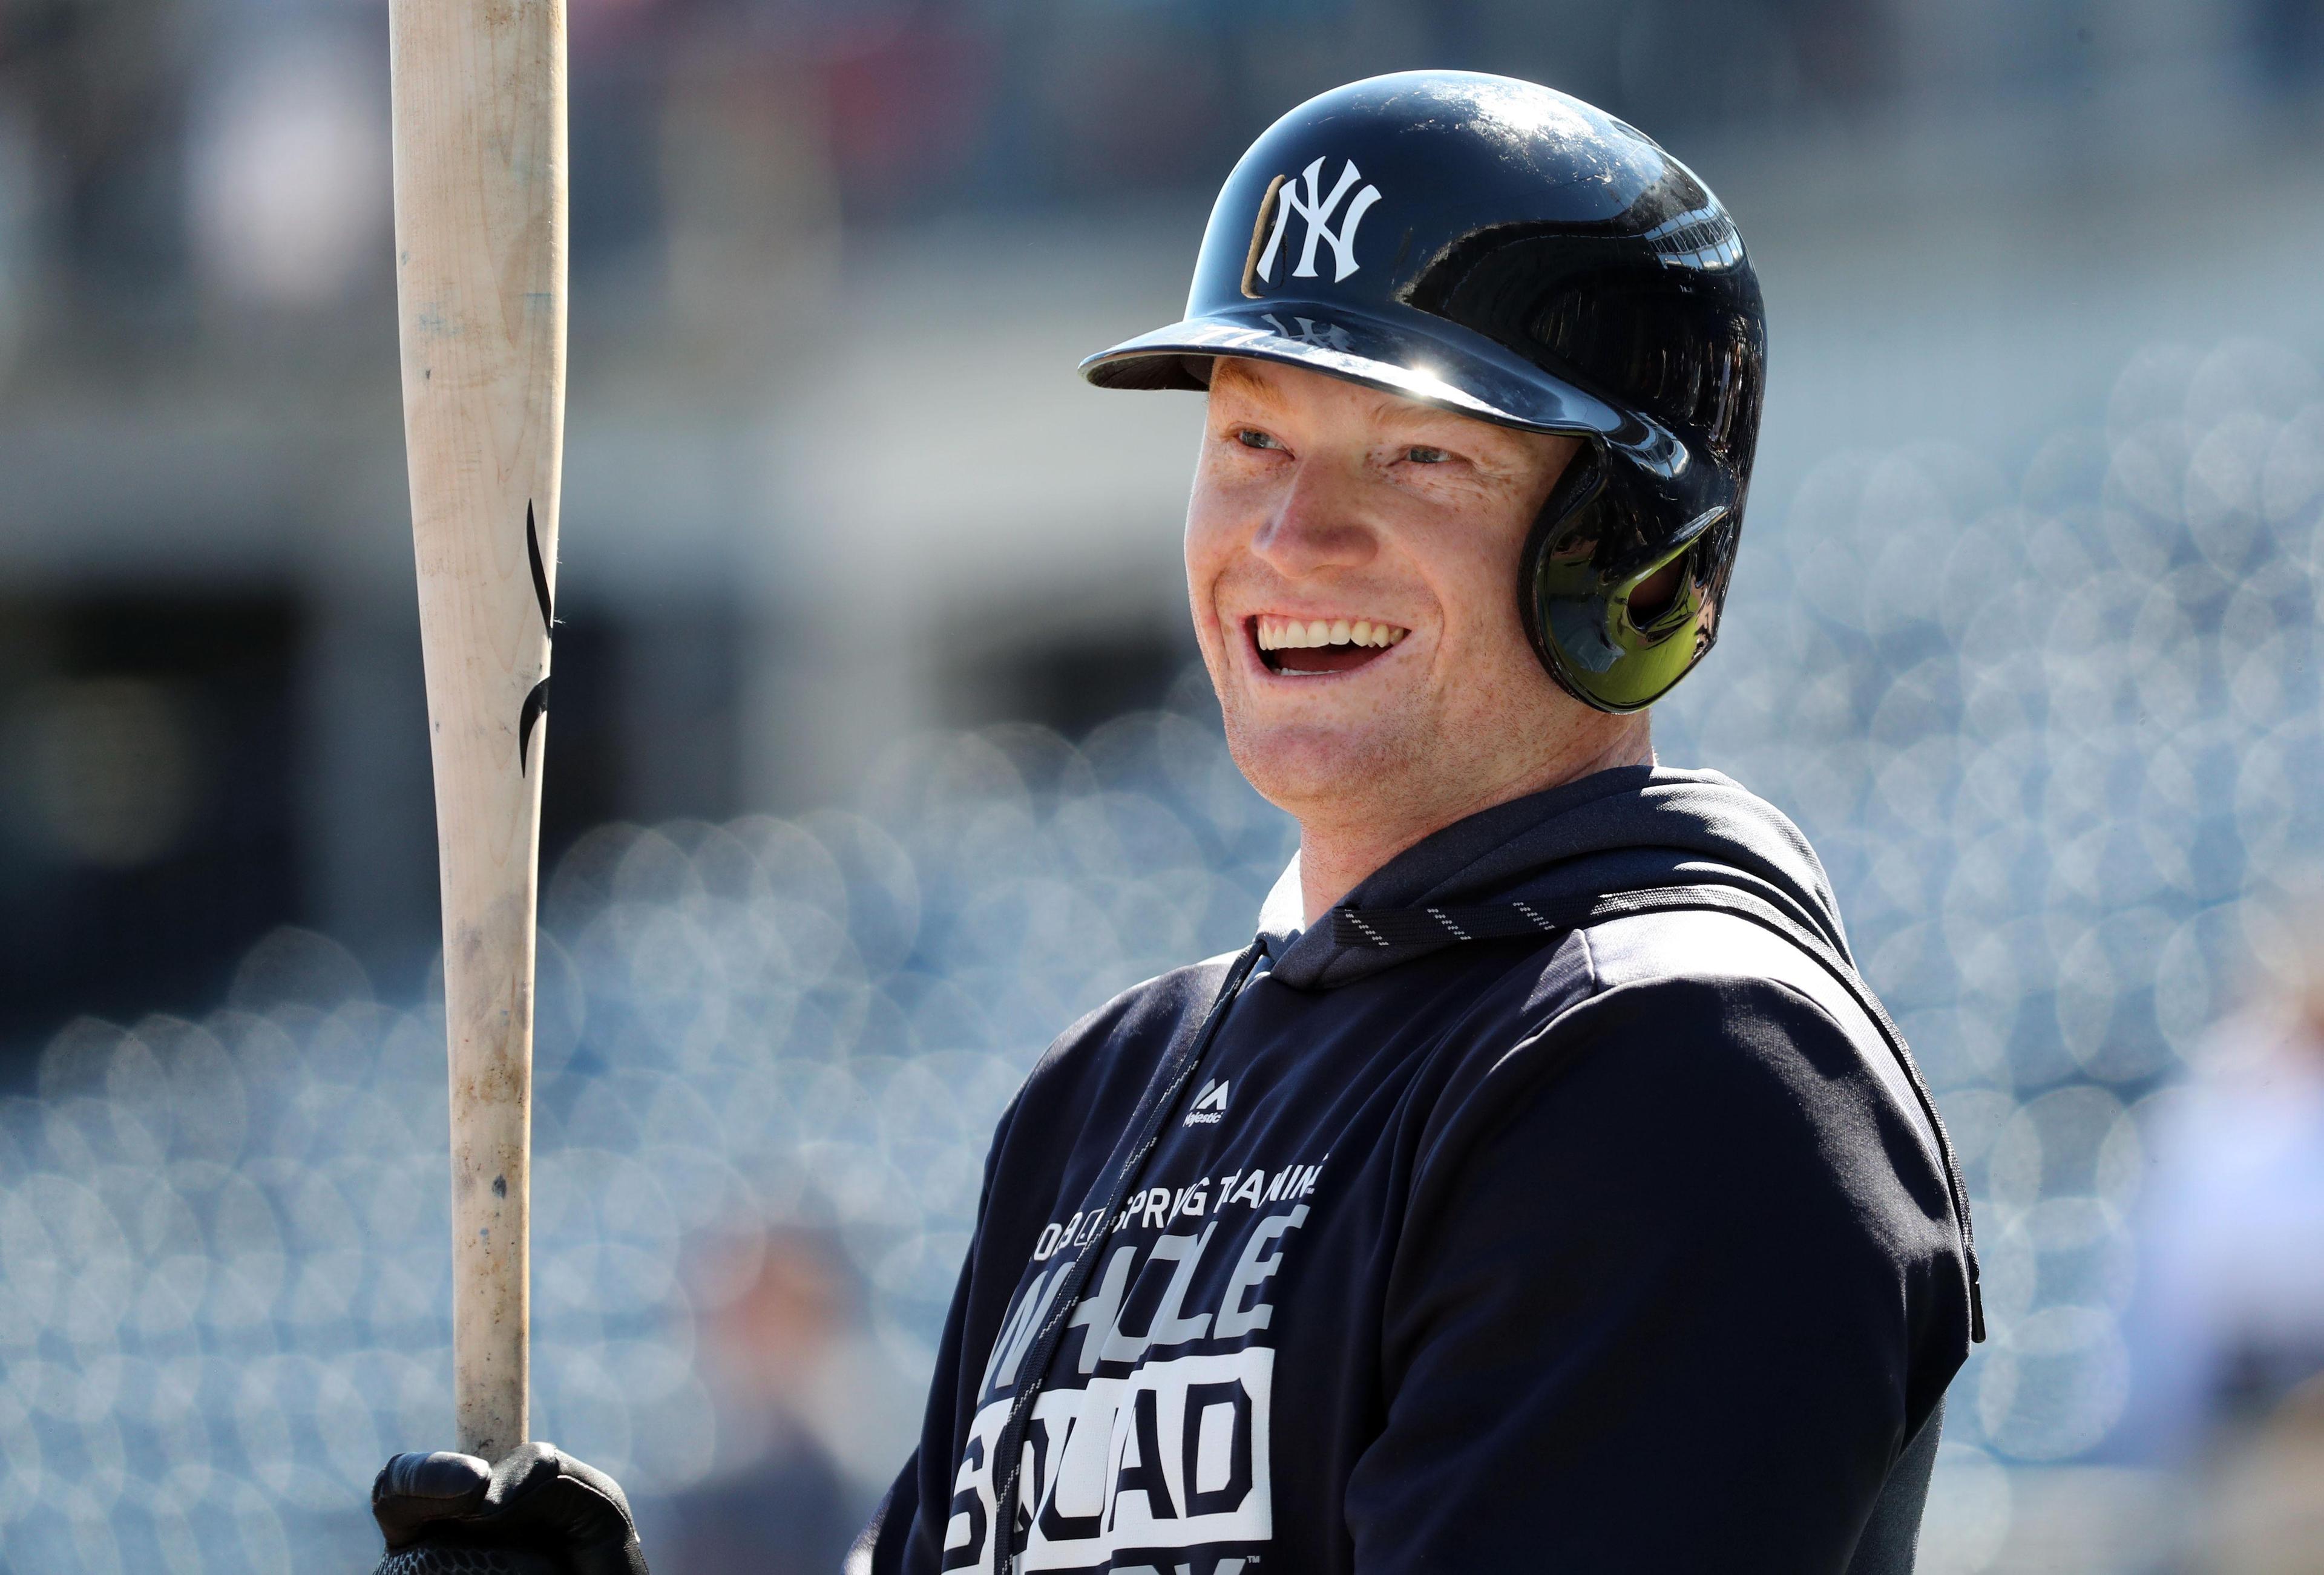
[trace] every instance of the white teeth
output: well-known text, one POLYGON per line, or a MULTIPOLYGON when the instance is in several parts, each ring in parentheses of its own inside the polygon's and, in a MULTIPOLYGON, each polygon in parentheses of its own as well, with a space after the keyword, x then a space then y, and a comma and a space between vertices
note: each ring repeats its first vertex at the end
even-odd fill
POLYGON ((1259 649, 1268 650, 1350 645, 1386 648, 1399 642, 1409 631, 1367 619, 1302 620, 1268 617, 1256 620, 1255 639, 1259 649))

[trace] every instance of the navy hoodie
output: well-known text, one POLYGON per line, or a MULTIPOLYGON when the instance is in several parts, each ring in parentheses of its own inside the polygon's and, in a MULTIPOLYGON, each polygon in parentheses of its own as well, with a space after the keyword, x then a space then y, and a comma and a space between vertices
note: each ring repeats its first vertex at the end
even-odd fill
POLYGON ((1833 971, 1774 926, 1723 911, 1646 911, 1486 939, 1464 914, 1554 911, 1602 894, 1683 885, 1739 895, 1844 961, 1847 943, 1824 873, 1802 834, 1775 810, 1716 772, 1616 769, 1478 814, 1406 850, 1348 896, 1356 916, 1434 912, 1430 941, 1340 922, 1300 929, 1296 865, 1270 899, 1252 953, 1183 968, 1133 989, 1070 1027, 1038 1064, 996 1130, 974 1233, 941 1344, 920 1443, 849 1563, 877 1575, 995 1569, 996 1454, 1023 1392, 1013 1545, 1024 1570, 1149 1571, 1154 1575, 1399 1575, 1530 1570, 1871 1574, 1909 1570, 1946 1385, 1967 1354, 1974 1294, 1966 1230, 1941 1136, 1906 1060, 1833 971), (1156 1069, 1199 1045, 1199 1061, 1163 1107, 1156 1069), (1161 1112, 1151 1149, 1134 1156, 1122 1134, 1142 1110, 1161 1112), (1090 1208, 1111 1165, 1117 1207, 1090 1208))

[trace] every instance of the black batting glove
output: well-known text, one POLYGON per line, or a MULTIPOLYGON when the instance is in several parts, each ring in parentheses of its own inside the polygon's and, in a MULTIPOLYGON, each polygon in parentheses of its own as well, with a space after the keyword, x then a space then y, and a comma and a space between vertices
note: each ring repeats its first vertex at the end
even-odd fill
POLYGON ((401 1453, 388 1460, 374 1481, 371 1507, 388 1547, 380 1575, 410 1575, 488 1567, 467 1554, 490 1550, 522 1556, 562 1575, 650 1575, 625 1496, 613 1478, 548 1444, 529 1441, 490 1467, 478 1457, 453 1452, 401 1453))

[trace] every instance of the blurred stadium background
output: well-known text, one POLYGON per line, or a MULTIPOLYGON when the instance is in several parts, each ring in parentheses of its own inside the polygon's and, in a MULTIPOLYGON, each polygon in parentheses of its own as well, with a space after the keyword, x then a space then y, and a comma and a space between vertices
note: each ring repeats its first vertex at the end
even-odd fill
MULTIPOLYGON (((1737 211, 1766 285, 1775 360, 1757 488, 1723 649, 1658 717, 1664 760, 1726 769, 1799 818, 1831 865, 1866 970, 1913 1036, 1972 1172, 1995 1334, 1957 1381, 1923 1568, 1941 1572, 2324 1570, 2324 719, 2316 666, 2324 476, 2324 8, 2311 0, 1635 0, 574 1, 573 376, 546 855, 536 1260, 540 1430, 633 1486, 667 1575, 824 1569, 905 1451, 995 1112, 1056 1030, 1123 984, 1241 939, 1291 836, 1227 763, 1184 624, 1175 548, 1195 401, 1089 393, 1072 363, 1176 306, 1212 189, 1256 130, 1305 94, 1370 71, 1440 63, 1534 76, 1636 119, 1695 166, 1737 211)), ((434 861, 389 273, 383 7, 339 0, 4 0, 0 59, 0 1568, 30 1573, 365 1569, 373 1546, 361 1500, 380 1459, 449 1433, 434 861)))

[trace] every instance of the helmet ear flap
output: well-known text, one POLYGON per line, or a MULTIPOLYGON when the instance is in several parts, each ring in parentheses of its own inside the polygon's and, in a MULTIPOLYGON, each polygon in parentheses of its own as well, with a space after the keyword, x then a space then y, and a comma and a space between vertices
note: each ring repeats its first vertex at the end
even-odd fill
POLYGON ((1736 539, 1728 507, 1711 507, 1642 556, 1640 520, 1647 502, 1624 496, 1623 470, 1609 464, 1601 444, 1592 442, 1579 451, 1545 501, 1521 552, 1517 586, 1521 617, 1534 652, 1561 687, 1594 709, 1617 714, 1641 710, 1667 692, 1710 649, 1736 539), (1632 599, 1646 585, 1675 567, 1675 584, 1656 587, 1655 605, 1633 608, 1632 599))

